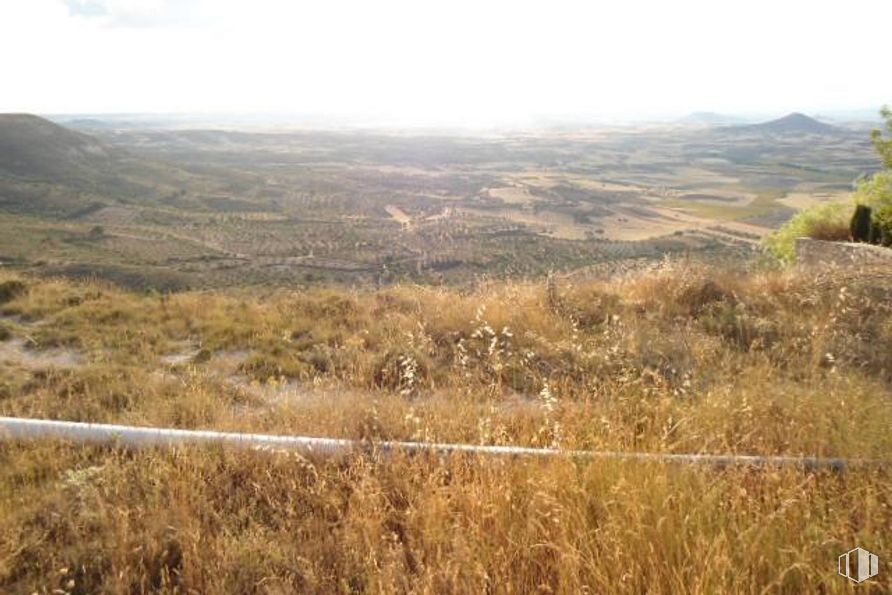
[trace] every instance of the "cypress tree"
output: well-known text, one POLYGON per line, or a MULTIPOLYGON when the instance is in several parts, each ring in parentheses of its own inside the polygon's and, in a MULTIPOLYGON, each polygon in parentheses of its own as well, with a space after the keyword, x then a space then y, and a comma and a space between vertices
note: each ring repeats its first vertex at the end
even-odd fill
POLYGON ((850 231, 852 240, 856 242, 870 242, 872 233, 872 211, 870 207, 865 205, 857 205, 850 224, 850 231))

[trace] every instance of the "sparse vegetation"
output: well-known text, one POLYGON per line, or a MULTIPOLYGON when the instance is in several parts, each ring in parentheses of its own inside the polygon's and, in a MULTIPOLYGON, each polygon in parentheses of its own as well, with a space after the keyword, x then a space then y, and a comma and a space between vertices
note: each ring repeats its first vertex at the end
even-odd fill
MULTIPOLYGON (((873 131, 871 136, 875 149, 881 158, 886 169, 892 169, 892 138, 883 134, 883 130, 878 129, 873 131)), ((881 115, 885 121, 885 128, 887 133, 892 133, 892 109, 885 105, 881 110, 881 115)))
POLYGON ((250 2, 198 0, 0 0, 1 93, 0 112, 0 595, 408 594, 553 595, 827 595, 892 593, 892 249, 892 179, 892 108, 882 108, 883 128, 862 106, 886 91, 892 2, 831 3, 607 2, 250 2))
POLYGON ((892 171, 883 171, 860 183, 855 195, 857 207, 870 216, 862 225, 868 229, 868 233, 861 241, 866 241, 875 244, 892 245, 892 171))
MULTIPOLYGON (((41 280, 0 273, 3 283, 24 283, 30 288, 5 304, 14 337, 31 336, 34 356, 62 346, 81 355, 81 364, 63 369, 11 354, 4 359, 0 414, 365 439, 400 439, 632 451, 813 455, 885 459, 892 450, 892 283, 888 271, 825 275, 783 271, 749 272, 668 263, 656 271, 570 285, 560 280, 544 283, 488 283, 468 291, 407 285, 358 294, 329 290, 136 295, 101 284, 41 280), (183 365, 165 368, 160 357, 183 352, 183 365)), ((176 592, 533 591, 574 592, 843 592, 849 587, 836 576, 836 555, 856 544, 881 553, 890 547, 886 529, 892 522, 888 468, 841 474, 785 469, 714 469, 655 463, 540 461, 358 455, 332 460, 208 449, 128 452, 58 444, 0 444, 0 589, 9 592, 176 592)), ((883 592, 891 579, 882 574, 872 587, 883 592)))
POLYGON ((801 237, 839 241, 847 241, 850 237, 853 206, 848 204, 838 203, 830 203, 805 209, 794 215, 792 219, 766 239, 766 245, 775 256, 782 261, 789 263, 795 261, 795 239, 801 237))
MULTIPOLYGON (((892 246, 892 139, 885 138, 880 130, 875 130, 872 135, 873 144, 886 169, 860 182, 854 197, 860 208, 869 209, 871 213, 868 238, 863 241, 886 246, 892 246)), ((887 106, 880 111, 886 122, 887 129, 892 132, 892 113, 887 106)))
MULTIPOLYGON (((111 134, 104 144, 26 119, 71 144, 68 156, 103 154, 73 182, 23 158, 22 179, 2 179, 6 212, 0 214, 0 251, 11 265, 0 273, 0 415, 352 438, 369 442, 370 451, 333 460, 200 448, 133 452, 58 444, 0 444, 0 590, 14 592, 670 592, 843 591, 834 569, 837 554, 854 544, 883 552, 890 520, 888 467, 846 475, 790 469, 708 469, 669 464, 379 456, 372 445, 386 439, 620 451, 733 453, 888 459, 892 421, 892 298, 888 271, 842 271, 832 276, 760 269, 748 258, 763 232, 793 211, 778 200, 808 179, 808 188, 845 189, 863 141, 837 128, 830 148, 792 136, 784 143, 766 143, 763 129, 607 137, 462 139, 292 133, 275 135, 182 131, 111 134), (119 145, 131 152, 124 173, 116 156, 119 145), (660 260, 684 252, 688 261, 660 260)), ((849 234, 846 206, 801 213, 786 229, 832 239, 849 234)), ((881 192, 882 174, 861 186, 864 197, 881 192)))

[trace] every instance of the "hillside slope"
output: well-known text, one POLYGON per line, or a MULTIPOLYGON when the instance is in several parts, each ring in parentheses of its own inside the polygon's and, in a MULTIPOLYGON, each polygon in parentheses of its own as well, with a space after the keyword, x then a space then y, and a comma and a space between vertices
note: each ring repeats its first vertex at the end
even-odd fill
MULTIPOLYGON (((888 272, 817 274, 718 270, 668 264, 653 272, 569 285, 483 283, 467 291, 407 285, 374 292, 319 290, 137 295, 101 285, 0 276, 0 415, 359 439, 369 443, 369 451, 338 458, 198 447, 128 451, 50 442, 3 444, 0 448, 0 592, 45 592, 350 593, 845 593, 849 585, 836 574, 836 556, 857 544, 876 552, 889 551, 892 516, 889 469, 869 466, 839 473, 792 468, 717 468, 648 461, 493 459, 467 456, 384 456, 374 445, 384 439, 636 452, 752 454, 887 459, 892 446, 892 287, 888 272)), ((890 592, 892 575, 880 573, 871 592, 890 592)))
POLYGON ((134 157, 123 150, 107 146, 93 136, 69 129, 37 116, 26 114, 0 114, 0 209, 39 216, 68 217, 109 204, 125 202, 150 204, 167 194, 176 193, 192 176, 174 167, 134 157))
POLYGON ((106 174, 113 163, 113 157, 109 149, 91 136, 70 130, 39 117, 27 114, 0 114, 0 176, 42 180, 63 181, 88 180, 93 176, 106 174))

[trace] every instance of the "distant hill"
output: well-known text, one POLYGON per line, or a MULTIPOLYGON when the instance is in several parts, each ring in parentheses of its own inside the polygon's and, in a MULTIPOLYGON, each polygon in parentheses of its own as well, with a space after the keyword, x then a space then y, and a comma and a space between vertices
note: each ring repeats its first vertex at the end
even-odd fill
POLYGON ((804 134, 831 135, 843 133, 843 129, 820 121, 801 113, 796 112, 775 120, 757 124, 733 127, 738 131, 775 134, 784 135, 795 134, 799 135, 804 134))
POLYGON ((0 210, 54 217, 74 217, 109 204, 125 202, 147 204, 178 192, 191 175, 175 167, 141 159, 107 145, 90 135, 66 128, 41 117, 27 114, 0 114, 0 210))
POLYGON ((676 121, 677 123, 687 125, 693 125, 716 126, 742 124, 747 121, 742 118, 734 116, 712 112, 699 111, 693 112, 676 121))
POLYGON ((93 118, 73 118, 75 119, 56 120, 55 122, 60 125, 73 130, 94 131, 105 131, 128 127, 130 124, 123 122, 119 123, 93 118))
POLYGON ((108 170, 112 165, 112 153, 93 137, 67 129, 37 116, 25 114, 0 114, 0 176, 13 176, 17 178, 62 181, 82 180, 108 170))

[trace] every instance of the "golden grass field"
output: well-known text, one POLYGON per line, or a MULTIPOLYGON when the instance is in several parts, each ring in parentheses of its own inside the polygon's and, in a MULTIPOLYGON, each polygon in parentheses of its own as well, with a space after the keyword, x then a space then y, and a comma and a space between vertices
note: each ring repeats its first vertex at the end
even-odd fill
POLYGON ((892 439, 892 274, 886 271, 808 273, 757 269, 719 270, 682 262, 625 276, 567 284, 483 283, 467 289, 400 286, 376 291, 256 289, 162 295, 129 293, 101 283, 73 283, 0 271, 0 415, 338 437, 370 441, 371 452, 330 459, 213 448, 131 451, 56 443, 0 443, 0 591, 7 593, 347 593, 848 593, 854 590, 837 572, 837 555, 859 545, 881 556, 880 575, 857 588, 860 593, 889 593, 892 576, 884 567, 892 551, 892 478, 888 467, 857 468, 842 473, 785 468, 717 468, 646 462, 500 459, 376 454, 374 442, 391 439, 624 451, 825 456, 889 460, 892 439))

